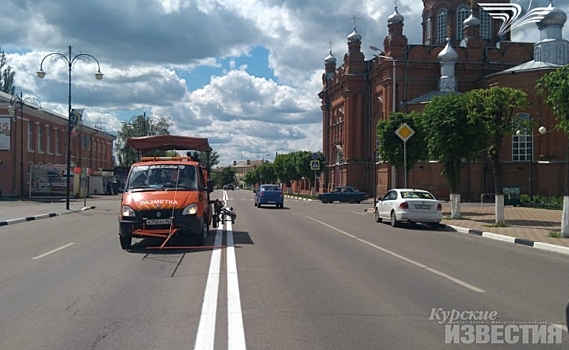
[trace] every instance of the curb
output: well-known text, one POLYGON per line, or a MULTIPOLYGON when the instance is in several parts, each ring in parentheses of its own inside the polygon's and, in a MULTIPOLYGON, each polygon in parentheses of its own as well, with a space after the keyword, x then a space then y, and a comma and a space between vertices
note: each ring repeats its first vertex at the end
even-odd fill
POLYGON ((58 213, 54 212, 50 213, 40 214, 32 216, 18 218, 0 221, 0 227, 10 225, 26 222, 49 218, 83 211, 96 208, 96 206, 87 206, 89 207, 84 207, 79 210, 71 210, 64 212, 58 213))
POLYGON ((518 238, 489 232, 485 232, 478 230, 470 229, 458 226, 444 224, 440 224, 446 228, 450 228, 455 231, 466 234, 470 234, 499 241, 517 244, 542 250, 554 252, 569 255, 569 247, 565 247, 547 243, 539 242, 523 238, 518 238))

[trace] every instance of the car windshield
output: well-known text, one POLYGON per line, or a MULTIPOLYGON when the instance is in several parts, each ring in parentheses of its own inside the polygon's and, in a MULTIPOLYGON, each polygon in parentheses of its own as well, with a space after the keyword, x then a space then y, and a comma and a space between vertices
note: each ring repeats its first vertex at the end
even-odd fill
POLYGON ((174 164, 154 164, 152 165, 141 165, 133 167, 129 176, 126 190, 135 189, 153 189, 157 188, 166 189, 170 188, 177 189, 184 189, 197 190, 198 179, 195 166, 190 166, 174 164))
POLYGON ((402 191, 401 194, 402 198, 407 199, 407 198, 424 199, 435 199, 433 195, 431 193, 422 191, 402 191))
POLYGON ((278 191, 281 189, 277 186, 264 186, 260 189, 263 191, 278 191))

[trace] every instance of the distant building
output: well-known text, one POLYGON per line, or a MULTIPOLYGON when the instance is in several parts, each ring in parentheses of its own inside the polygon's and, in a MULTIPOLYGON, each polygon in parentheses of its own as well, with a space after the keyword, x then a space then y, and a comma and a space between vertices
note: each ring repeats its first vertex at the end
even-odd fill
MULTIPOLYGON (((24 103, 22 107, 18 98, 0 91, 0 186, 3 196, 27 197, 34 194, 65 196, 66 188, 67 142, 68 118, 55 112, 44 109, 33 101, 24 98, 24 103)), ((113 169, 113 143, 116 137, 95 127, 83 124, 75 129, 71 136, 71 165, 73 173, 88 173, 94 176, 104 177, 103 169, 113 169)), ((103 180, 97 182, 97 191, 104 191, 103 180)), ((80 190, 74 180, 72 196, 80 190)))
MULTIPOLYGON (((533 85, 537 79, 569 62, 569 42, 562 37, 562 29, 567 19, 564 12, 550 4, 551 12, 537 24, 541 39, 535 43, 511 42, 509 33, 497 36, 502 21, 494 20, 476 4, 471 9, 468 0, 423 0, 422 29, 422 44, 409 44, 404 32, 404 18, 398 11, 397 6, 387 21, 387 31, 382 50, 375 48, 379 54, 366 61, 361 49, 362 39, 355 26, 347 38, 347 51, 340 66, 336 66, 336 59, 331 50, 324 62, 323 87, 319 95, 322 105, 323 137, 323 151, 329 163, 323 173, 323 183, 326 190, 338 185, 352 185, 370 193, 375 182, 377 195, 385 193, 389 188, 404 186, 404 171, 374 158, 374 151, 377 146, 376 126, 378 121, 387 119, 392 111, 403 112, 420 111, 435 96, 456 92, 463 93, 473 89, 500 86, 522 89, 528 94, 530 105, 523 112, 548 131, 543 136, 535 130, 504 141, 501 155, 505 186, 520 186, 523 193, 529 193, 528 171, 533 178, 533 194, 561 196, 563 190, 567 144, 565 135, 554 130, 556 123, 551 111, 537 94, 533 85)), ((482 194, 494 192, 493 178, 488 160, 482 159, 465 165, 460 192, 465 200, 479 200, 482 194)), ((441 174, 439 162, 423 162, 409 171, 408 186, 429 189, 440 198, 448 198, 449 192, 448 182, 441 174)), ((492 3, 509 3, 505 0, 497 0, 492 3)))

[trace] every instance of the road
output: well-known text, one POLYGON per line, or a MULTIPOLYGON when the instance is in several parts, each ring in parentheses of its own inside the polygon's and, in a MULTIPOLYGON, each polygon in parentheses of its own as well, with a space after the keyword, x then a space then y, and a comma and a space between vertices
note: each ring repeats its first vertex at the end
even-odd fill
MULTIPOLYGON (((49 349, 161 349, 447 349, 559 349, 568 347, 567 333, 562 330, 564 344, 523 344, 521 339, 511 345, 480 344, 446 344, 444 312, 483 312, 497 324, 542 324, 554 334, 564 319, 564 310, 569 294, 567 283, 569 263, 565 256, 442 230, 394 228, 373 222, 373 215, 364 211, 370 204, 332 204, 286 199, 284 209, 253 207, 253 192, 237 190, 226 192, 238 215, 236 223, 210 232, 206 248, 160 251, 144 249, 160 242, 144 240, 131 253, 120 249, 117 236, 118 197, 88 211, 0 228, 0 350, 49 349)), ((488 326, 489 320, 471 320, 462 323, 488 326)), ((224 191, 214 191, 213 198, 221 197, 224 191)))

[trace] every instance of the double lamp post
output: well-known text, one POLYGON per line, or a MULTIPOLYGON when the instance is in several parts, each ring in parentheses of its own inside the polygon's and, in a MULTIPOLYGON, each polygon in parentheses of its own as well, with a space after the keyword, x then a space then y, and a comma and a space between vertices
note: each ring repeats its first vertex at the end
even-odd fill
POLYGON ((85 53, 73 54, 71 45, 70 47, 69 45, 67 54, 56 52, 50 53, 43 57, 40 63, 40 67, 37 75, 40 79, 44 78, 46 74, 43 70, 43 62, 49 57, 55 60, 60 59, 66 63, 68 67, 68 118, 67 139, 66 178, 67 182, 66 189, 66 209, 70 210, 71 165, 71 133, 73 128, 78 121, 73 119, 72 112, 71 95, 72 70, 73 64, 79 60, 90 61, 92 58, 97 64, 98 68, 95 74, 95 78, 100 81, 103 77, 103 73, 101 73, 99 61, 93 56, 85 53))

